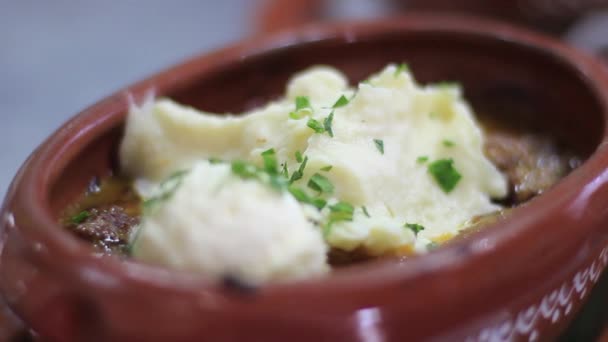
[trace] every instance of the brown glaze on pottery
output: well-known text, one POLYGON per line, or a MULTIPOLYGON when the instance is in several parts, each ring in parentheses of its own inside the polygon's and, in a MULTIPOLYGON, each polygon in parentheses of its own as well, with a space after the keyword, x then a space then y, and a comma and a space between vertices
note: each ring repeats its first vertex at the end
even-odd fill
POLYGON ((311 341, 316 340, 405 341, 425 339, 473 341, 523 339, 548 339, 557 335, 573 317, 608 262, 608 76, 603 66, 597 61, 548 38, 500 24, 468 18, 419 16, 388 20, 311 26, 270 36, 262 36, 207 55, 197 57, 125 89, 89 107, 55 133, 31 155, 14 180, 2 211, 1 289, 7 302, 35 331, 53 341, 134 341, 244 340, 311 341), (356 82, 388 63, 407 61, 420 81, 458 80, 476 109, 488 102, 515 102, 524 109, 507 120, 526 120, 539 129, 548 131, 588 159, 551 190, 514 210, 510 218, 473 236, 407 262, 375 262, 345 268, 324 279, 266 286, 255 291, 209 284, 199 277, 92 253, 92 247, 64 231, 57 222, 62 210, 84 192, 90 177, 110 174, 116 167, 116 150, 130 99, 138 103, 151 91, 208 111, 236 111, 258 105, 281 94, 288 78, 297 71, 320 62, 338 67, 356 82))

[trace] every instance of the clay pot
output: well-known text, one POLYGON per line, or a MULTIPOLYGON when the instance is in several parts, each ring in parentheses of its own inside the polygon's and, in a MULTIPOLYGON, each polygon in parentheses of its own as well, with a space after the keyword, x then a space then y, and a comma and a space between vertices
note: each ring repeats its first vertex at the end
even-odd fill
POLYGON ((2 235, 0 287, 9 304, 32 328, 51 341, 124 341, 259 340, 263 341, 370 340, 412 341, 427 338, 475 341, 517 339, 551 339, 567 326, 608 263, 608 74, 599 62, 553 40, 504 25, 470 18, 415 16, 400 19, 310 26, 276 35, 262 36, 185 62, 111 95, 85 110, 57 131, 32 154, 14 180, 1 213, 2 235), (95 256, 92 247, 74 237, 57 223, 62 211, 82 194, 92 176, 105 176, 116 170, 116 150, 130 100, 140 102, 150 91, 205 110, 237 111, 264 103, 282 93, 289 76, 303 68, 320 63, 336 66, 357 82, 388 63, 407 61, 420 82, 458 80, 475 109, 516 105, 514 112, 500 114, 503 120, 522 120, 539 130, 547 132, 585 158, 585 162, 553 188, 514 211, 509 219, 429 254, 402 262, 380 261, 345 268, 324 279, 252 289, 210 284, 199 277, 116 258, 95 256))

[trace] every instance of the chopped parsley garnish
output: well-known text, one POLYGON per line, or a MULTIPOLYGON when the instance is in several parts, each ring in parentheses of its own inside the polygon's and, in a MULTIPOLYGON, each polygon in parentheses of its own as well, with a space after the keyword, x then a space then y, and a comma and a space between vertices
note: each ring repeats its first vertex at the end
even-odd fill
POLYGON ((303 159, 302 155, 300 151, 296 151, 295 154, 295 158, 298 163, 301 163, 303 159))
POLYGON ((278 162, 277 162, 275 150, 272 148, 261 153, 261 155, 263 159, 264 164, 264 168, 268 173, 273 174, 277 174, 278 172, 278 162))
POLYGON ((152 208, 161 202, 170 199, 181 184, 185 175, 187 175, 189 171, 185 170, 181 170, 174 173, 161 183, 159 193, 155 196, 143 202, 144 210, 148 210, 152 208))
POLYGON ((271 187, 278 191, 282 191, 288 186, 289 182, 288 180, 280 175, 274 174, 275 175, 270 175, 268 182, 271 187))
POLYGON ((302 178, 303 176, 304 170, 306 166, 308 159, 308 158, 306 155, 303 160, 298 169, 292 173, 292 175, 290 179, 290 183, 292 183, 302 178))
POLYGON ((367 216, 369 218, 371 217, 366 207, 367 206, 362 206, 362 210, 365 216, 367 216))
POLYGON ((306 109, 307 108, 311 108, 310 102, 308 97, 306 96, 298 96, 295 101, 296 105, 296 110, 306 109))
POLYGON ((332 183, 324 176, 318 173, 315 173, 310 179, 308 183, 308 187, 314 190, 320 192, 318 193, 332 194, 334 190, 334 187, 332 183))
POLYGON ((328 133, 330 137, 333 137, 334 136, 332 126, 334 114, 334 111, 330 111, 332 112, 324 119, 323 126, 324 130, 328 133))
POLYGON ((295 199, 301 202, 308 203, 310 200, 310 198, 306 192, 302 189, 294 186, 289 186, 288 191, 293 195, 295 199))
POLYGON ((296 120, 302 119, 304 115, 303 116, 302 112, 298 112, 294 111, 289 113, 289 118, 296 120))
POLYGON ((353 218, 354 208, 352 205, 346 202, 339 202, 329 206, 330 212, 330 223, 342 221, 352 221, 353 218))
POLYGON ((340 202, 329 206, 330 211, 329 220, 326 224, 324 224, 322 228, 323 230, 323 234, 326 238, 330 234, 333 224, 337 222, 346 221, 352 221, 353 218, 354 208, 352 205, 346 202, 340 202))
POLYGON ((311 202, 310 203, 318 209, 320 210, 324 208, 326 206, 327 202, 322 198, 313 198, 311 202))
POLYGON ((453 141, 445 139, 445 140, 442 141, 442 144, 446 147, 452 147, 456 144, 453 141))
POLYGON ((333 129, 332 127, 334 115, 334 109, 345 106, 356 96, 356 92, 350 100, 343 95, 340 96, 340 97, 334 104, 331 108, 332 109, 328 116, 323 119, 323 123, 313 118, 310 118, 307 123, 307 126, 314 130, 317 133, 321 134, 327 132, 330 137, 334 137, 333 129))
POLYGON ((399 64, 394 74, 395 77, 399 76, 402 72, 407 71, 409 71, 409 67, 406 63, 403 63, 399 64))
POLYGON ((87 211, 85 210, 86 211, 81 211, 81 212, 71 217, 70 221, 74 224, 79 224, 83 222, 92 215, 87 211))
POLYGON ((417 163, 424 163, 428 161, 429 159, 429 157, 427 156, 419 156, 416 160, 417 163))
POLYGON ((337 108, 345 106, 351 101, 343 95, 341 95, 341 96, 335 103, 332 107, 333 108, 337 108))
POLYGON ((333 167, 332 165, 328 165, 326 166, 321 168, 320 170, 323 171, 327 172, 331 170, 333 167))
POLYGON ((321 198, 313 198, 308 195, 303 189, 293 186, 289 186, 288 190, 294 197, 297 200, 302 203, 309 204, 314 206, 320 210, 324 208, 326 204, 325 200, 321 198))
POLYGON ((383 140, 377 139, 372 140, 374 141, 376 147, 381 154, 384 154, 384 144, 383 140))
POLYGON ((300 170, 297 170, 293 172, 291 177, 290 179, 290 183, 297 181, 303 177, 303 174, 298 171, 300 170))
POLYGON ((247 179, 254 178, 258 176, 258 168, 254 165, 253 165, 241 160, 234 160, 231 164, 231 169, 233 173, 242 178, 247 179))
POLYGON ((290 113, 289 117, 293 119, 300 119, 307 114, 312 112, 312 108, 308 97, 306 96, 298 96, 295 100, 295 111, 290 113))
POLYGON ((284 169, 279 174, 276 163, 276 159, 273 149, 265 151, 262 155, 265 157, 264 168, 260 168, 250 163, 240 160, 236 160, 231 163, 231 169, 233 173, 243 179, 256 179, 269 185, 277 191, 282 191, 286 189, 289 183, 286 177, 287 171, 286 164, 282 164, 284 169))
POLYGON ((445 193, 451 192, 456 186, 462 177, 460 173, 454 168, 454 161, 451 159, 441 159, 433 162, 428 166, 428 171, 434 178, 439 185, 445 193))
POLYGON ((415 235, 416 236, 417 236, 419 232, 425 229, 422 225, 414 223, 407 223, 406 222, 405 227, 413 231, 415 235))
MULTIPOLYGON (((279 191, 288 191, 297 200, 302 203, 309 204, 320 210, 324 208, 327 204, 325 199, 308 195, 303 189, 292 184, 294 182, 302 178, 309 158, 298 152, 296 159, 301 160, 299 168, 292 173, 291 178, 288 178, 287 163, 281 163, 281 170, 279 173, 274 149, 269 149, 261 153, 264 161, 264 167, 257 167, 256 165, 240 160, 236 160, 231 163, 231 169, 233 173, 243 179, 255 179, 264 183, 279 191)), ((322 175, 315 173, 309 181, 308 186, 320 193, 332 194, 334 188, 330 181, 322 175)))
POLYGON ((315 132, 320 134, 325 132, 325 130, 324 125, 317 120, 312 118, 310 118, 307 123, 307 126, 315 131, 315 132))

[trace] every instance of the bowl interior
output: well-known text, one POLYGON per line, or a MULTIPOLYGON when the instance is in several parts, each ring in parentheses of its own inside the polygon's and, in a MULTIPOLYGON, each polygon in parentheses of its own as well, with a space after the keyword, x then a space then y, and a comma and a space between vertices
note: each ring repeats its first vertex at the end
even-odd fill
MULTIPOLYGON (((331 65, 346 73, 352 84, 360 81, 389 63, 407 62, 419 82, 455 81, 461 84, 465 94, 476 112, 494 116, 502 121, 525 126, 528 130, 550 134, 564 146, 583 157, 589 156, 600 142, 605 124, 599 101, 585 75, 552 51, 484 34, 440 30, 416 31, 396 31, 350 36, 346 34, 312 39, 299 43, 242 55, 234 54, 226 58, 207 59, 204 64, 193 60, 188 68, 188 77, 172 82, 170 86, 156 86, 156 95, 168 97, 203 110, 218 112, 237 112, 259 106, 283 94, 288 79, 295 73, 309 66, 320 64, 331 65)), ((84 192, 91 178, 109 175, 118 170, 116 154, 122 132, 122 122, 117 124, 85 142, 76 155, 59 174, 49 193, 49 200, 54 214, 58 219, 67 206, 77 200, 84 192)), ((127 108, 126 102, 120 109, 121 116, 125 115, 127 108)))

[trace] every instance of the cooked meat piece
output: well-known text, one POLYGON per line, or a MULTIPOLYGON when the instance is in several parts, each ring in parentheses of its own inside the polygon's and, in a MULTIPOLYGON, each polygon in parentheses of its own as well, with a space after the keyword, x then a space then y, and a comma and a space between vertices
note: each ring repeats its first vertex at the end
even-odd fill
POLYGON ((131 216, 125 213, 124 209, 115 205, 113 205, 106 208, 92 209, 88 211, 89 216, 81 223, 74 225, 73 229, 76 234, 82 238, 92 242, 97 246, 108 252, 123 248, 127 246, 131 229, 139 223, 139 219, 131 216))
POLYGON ((559 153, 549 139, 536 136, 519 136, 515 134, 496 132, 488 133, 485 146, 485 152, 488 158, 502 171, 506 174, 512 188, 511 193, 513 204, 519 204, 541 193, 550 187, 569 172, 576 163, 575 159, 559 153))

